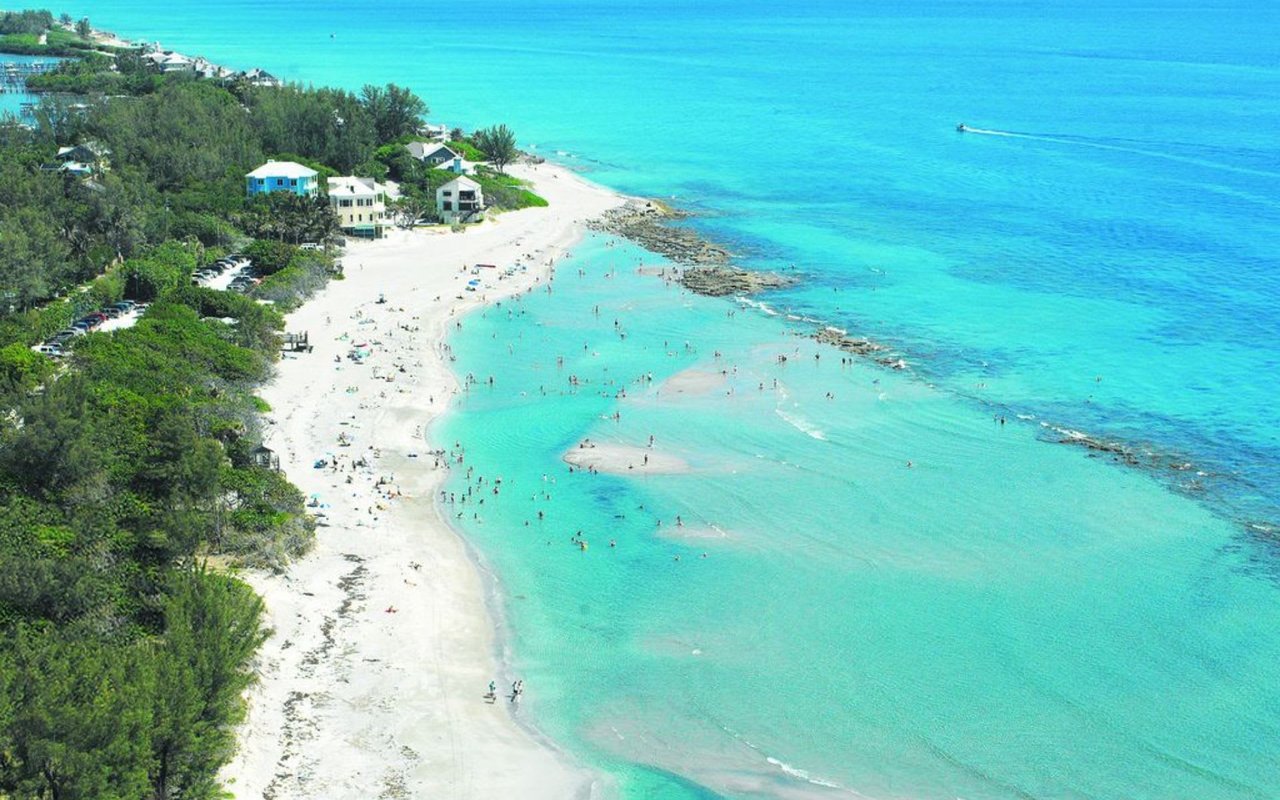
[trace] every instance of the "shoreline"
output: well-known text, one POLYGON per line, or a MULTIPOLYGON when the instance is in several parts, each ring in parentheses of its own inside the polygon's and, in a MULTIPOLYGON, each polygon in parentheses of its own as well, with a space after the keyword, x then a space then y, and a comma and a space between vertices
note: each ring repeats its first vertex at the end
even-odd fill
POLYGON ((319 516, 315 548, 279 575, 251 571, 244 576, 266 603, 266 624, 273 632, 254 660, 259 680, 248 693, 249 712, 239 730, 237 754, 220 773, 228 790, 238 797, 294 798, 327 797, 597 797, 608 794, 608 778, 579 764, 540 731, 516 701, 483 699, 491 679, 502 689, 513 682, 499 582, 482 557, 447 520, 436 502, 451 444, 433 441, 431 429, 460 387, 449 366, 448 332, 479 307, 546 286, 554 265, 586 232, 586 222, 626 199, 557 165, 513 166, 512 173, 534 181, 551 206, 510 212, 462 233, 399 230, 379 242, 352 244, 344 258, 346 280, 335 281, 287 317, 287 331, 309 331, 315 352, 284 357, 260 395, 271 405, 264 441, 280 453, 282 470, 309 498, 319 516), (517 264, 525 266, 508 277, 485 269, 480 292, 462 291, 475 263, 517 264))
MULTIPOLYGON (((482 555, 445 516, 434 494, 447 473, 437 469, 422 476, 415 495, 388 513, 397 520, 388 525, 398 531, 433 530, 431 542, 415 541, 414 547, 434 548, 433 557, 453 562, 451 600, 467 605, 471 630, 450 642, 461 642, 469 649, 451 664, 435 665, 454 680, 452 700, 466 716, 450 713, 444 737, 433 740, 435 746, 449 748, 452 760, 443 764, 431 750, 413 748, 382 765, 392 780, 356 773, 355 783, 332 776, 298 778, 297 773, 281 778, 276 768, 285 762, 291 770, 301 761, 297 747, 290 751, 290 730, 307 730, 307 712, 314 712, 312 695, 301 688, 264 690, 257 687, 250 691, 251 712, 244 728, 255 732, 241 739, 241 751, 224 770, 228 789, 240 797, 366 797, 379 780, 387 789, 381 797, 407 797, 441 792, 460 797, 520 796, 593 798, 611 795, 607 776, 573 762, 573 757, 537 728, 536 721, 499 695, 498 701, 506 710, 489 719, 476 719, 489 708, 480 698, 482 687, 463 697, 459 686, 480 687, 495 679, 501 689, 519 678, 512 665, 504 597, 498 576, 490 568, 482 555), (263 725, 257 706, 274 703, 283 711, 263 725), (245 754, 265 744, 270 755, 284 756, 283 760, 245 754), (455 744, 460 738, 469 742, 461 756, 455 744), (426 503, 422 491, 433 491, 426 503), (500 763, 505 770, 492 769, 500 763)), ((447 281, 443 284, 420 284, 410 275, 403 288, 409 293, 445 286, 458 291, 451 300, 446 290, 433 318, 421 320, 424 336, 416 345, 418 354, 444 373, 435 377, 452 394, 458 387, 446 360, 448 324, 464 319, 464 314, 518 293, 541 287, 540 281, 553 270, 541 261, 548 256, 559 260, 587 232, 592 214, 561 220, 560 235, 526 232, 527 243, 509 222, 543 216, 560 217, 565 208, 553 199, 550 208, 512 212, 464 234, 433 232, 397 232, 392 243, 358 243, 346 254, 347 281, 333 283, 288 318, 290 331, 297 319, 315 318, 320 309, 341 305, 357 284, 366 299, 362 308, 380 308, 370 305, 381 289, 359 264, 372 253, 391 248, 397 242, 414 244, 398 259, 423 258, 434 266, 463 252, 472 252, 468 262, 510 263, 482 248, 508 247, 518 254, 537 247, 540 257, 538 269, 518 274, 512 282, 470 295, 461 291, 471 272, 458 273, 456 263, 449 262, 437 276, 447 281), (458 246, 446 254, 432 252, 440 242, 458 246)), ((904 362, 884 358, 887 347, 870 340, 853 338, 836 329, 820 327, 806 336, 847 354, 878 363, 883 369, 904 369, 904 362)), ((520 165, 512 170, 539 183, 540 192, 559 183, 609 198, 609 202, 620 204, 627 198, 589 182, 569 169, 548 162, 535 166, 520 165)), ((449 408, 435 403, 417 407, 418 422, 404 447, 416 444, 418 456, 428 455, 432 448, 448 447, 432 438, 430 428, 449 408)), ((327 344, 312 355, 291 358, 281 364, 281 373, 295 361, 329 370, 332 366, 331 334, 339 333, 346 322, 340 322, 313 340, 327 344)), ((401 616, 409 607, 395 602, 383 608, 373 601, 351 636, 376 639, 378 614, 401 616)), ((265 643, 257 661, 280 670, 295 642, 277 635, 265 643)), ((268 603, 268 622, 275 627, 278 620, 271 586, 290 579, 255 575, 249 581, 268 603)), ((322 602, 306 603, 304 586, 293 587, 294 605, 285 609, 307 608, 312 622, 324 624, 327 607, 322 602)), ((632 466, 637 452, 611 453, 610 463, 594 465, 602 470, 627 475, 629 465, 643 473, 651 470, 632 466)), ((305 461, 296 454, 286 469, 291 480, 306 492, 312 492, 305 461)), ((325 734, 312 733, 305 738, 340 742, 338 750, 351 745, 350 736, 314 725, 325 734)), ((406 714, 416 698, 387 690, 381 697, 406 714)), ((397 477, 414 467, 405 456, 394 462, 384 456, 378 468, 391 467, 397 477)), ((379 752, 368 744, 354 745, 361 761, 380 759, 379 752)), ((394 580, 414 580, 417 575, 385 570, 377 575, 394 580)), ((275 398, 279 377, 262 393, 274 408, 281 408, 275 398)), ((402 308, 406 293, 388 293, 388 308, 402 308)), ((331 572, 326 575, 310 575, 312 579, 341 583, 347 575, 331 572)), ((685 464, 654 465, 654 472, 684 471, 685 464)), ((335 757, 332 769, 341 774, 352 760, 335 757)), ((290 568, 290 575, 318 555, 313 552, 290 568)), ((318 530, 318 542, 332 535, 332 525, 318 530)), ((359 658, 364 649, 356 645, 349 652, 359 658)), ((356 727, 352 734, 366 735, 369 729, 356 727)), ((268 435, 267 445, 275 447, 275 435, 268 435)), ((358 562, 352 570, 366 568, 366 562, 358 562)), ((434 701, 441 699, 438 693, 425 695, 434 701)), ((305 679, 292 684, 307 686, 305 679)), ((335 553, 324 554, 333 561, 335 553)))

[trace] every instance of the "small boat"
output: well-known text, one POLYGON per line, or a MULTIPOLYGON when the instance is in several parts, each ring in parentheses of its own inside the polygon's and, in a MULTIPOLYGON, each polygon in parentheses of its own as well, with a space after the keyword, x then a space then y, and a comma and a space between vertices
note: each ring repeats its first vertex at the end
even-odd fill
POLYGON ((956 132, 965 132, 969 129, 967 127, 964 123, 960 123, 956 125, 956 132))

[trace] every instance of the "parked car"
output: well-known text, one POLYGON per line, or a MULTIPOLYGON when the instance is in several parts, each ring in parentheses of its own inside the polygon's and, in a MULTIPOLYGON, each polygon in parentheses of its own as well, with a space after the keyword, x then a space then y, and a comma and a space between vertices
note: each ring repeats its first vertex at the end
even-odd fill
POLYGON ((72 326, 59 332, 58 335, 67 334, 71 336, 81 336, 87 334, 87 326, 81 327, 72 326))
POLYGON ((46 343, 35 347, 37 352, 54 357, 60 357, 66 354, 64 350, 59 344, 50 344, 46 343))

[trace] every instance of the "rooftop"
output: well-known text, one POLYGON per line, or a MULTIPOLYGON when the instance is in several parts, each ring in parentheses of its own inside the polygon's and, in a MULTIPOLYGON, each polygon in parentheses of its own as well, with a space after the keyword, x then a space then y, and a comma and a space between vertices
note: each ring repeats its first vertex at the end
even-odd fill
POLYGON ((315 177, 318 173, 314 170, 294 162, 286 161, 269 161, 246 175, 252 178, 270 178, 279 177, 293 179, 315 177))
POLYGON ((421 159, 437 153, 442 150, 448 153, 450 158, 454 158, 460 156, 457 152, 443 143, 437 142, 415 141, 407 144, 406 146, 411 156, 421 159))
POLYGON ((467 189, 472 190, 481 189, 480 184, 464 176, 460 176, 440 187, 442 189, 455 186, 460 189, 467 189))
POLYGON ((356 197, 365 197, 374 196, 383 191, 383 187, 379 186, 372 178, 365 178, 345 176, 341 177, 331 177, 327 179, 328 189, 330 196, 341 195, 356 197))

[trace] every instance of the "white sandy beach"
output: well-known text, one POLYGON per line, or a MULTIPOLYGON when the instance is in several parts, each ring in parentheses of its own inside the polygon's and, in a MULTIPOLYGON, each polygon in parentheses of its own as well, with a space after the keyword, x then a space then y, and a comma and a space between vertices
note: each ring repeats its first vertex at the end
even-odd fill
POLYGON ((533 180, 551 207, 509 213, 464 232, 397 232, 379 242, 353 242, 344 259, 346 275, 288 318, 287 331, 308 331, 315 352, 286 356, 262 395, 272 408, 265 438, 290 479, 317 502, 322 519, 313 551, 280 576, 256 573, 246 576, 267 602, 266 623, 274 632, 258 656, 259 681, 253 689, 238 754, 222 773, 228 787, 238 798, 583 798, 609 794, 603 778, 574 764, 516 720, 537 704, 537 686, 528 686, 520 704, 506 699, 516 675, 503 674, 483 576, 462 541, 436 512, 433 499, 447 471, 430 451, 454 444, 424 440, 426 425, 446 410, 458 386, 448 367, 444 336, 467 310, 547 282, 550 260, 559 258, 582 233, 581 223, 623 199, 556 166, 515 167, 510 171, 533 180), (490 679, 499 684, 496 704, 483 699, 490 679), (520 262, 528 269, 500 279, 501 270, 520 262), (499 265, 473 276, 468 269, 479 262, 499 265), (348 355, 358 345, 369 354, 359 364, 348 355), (474 294, 463 289, 475 277, 484 283, 474 294))

